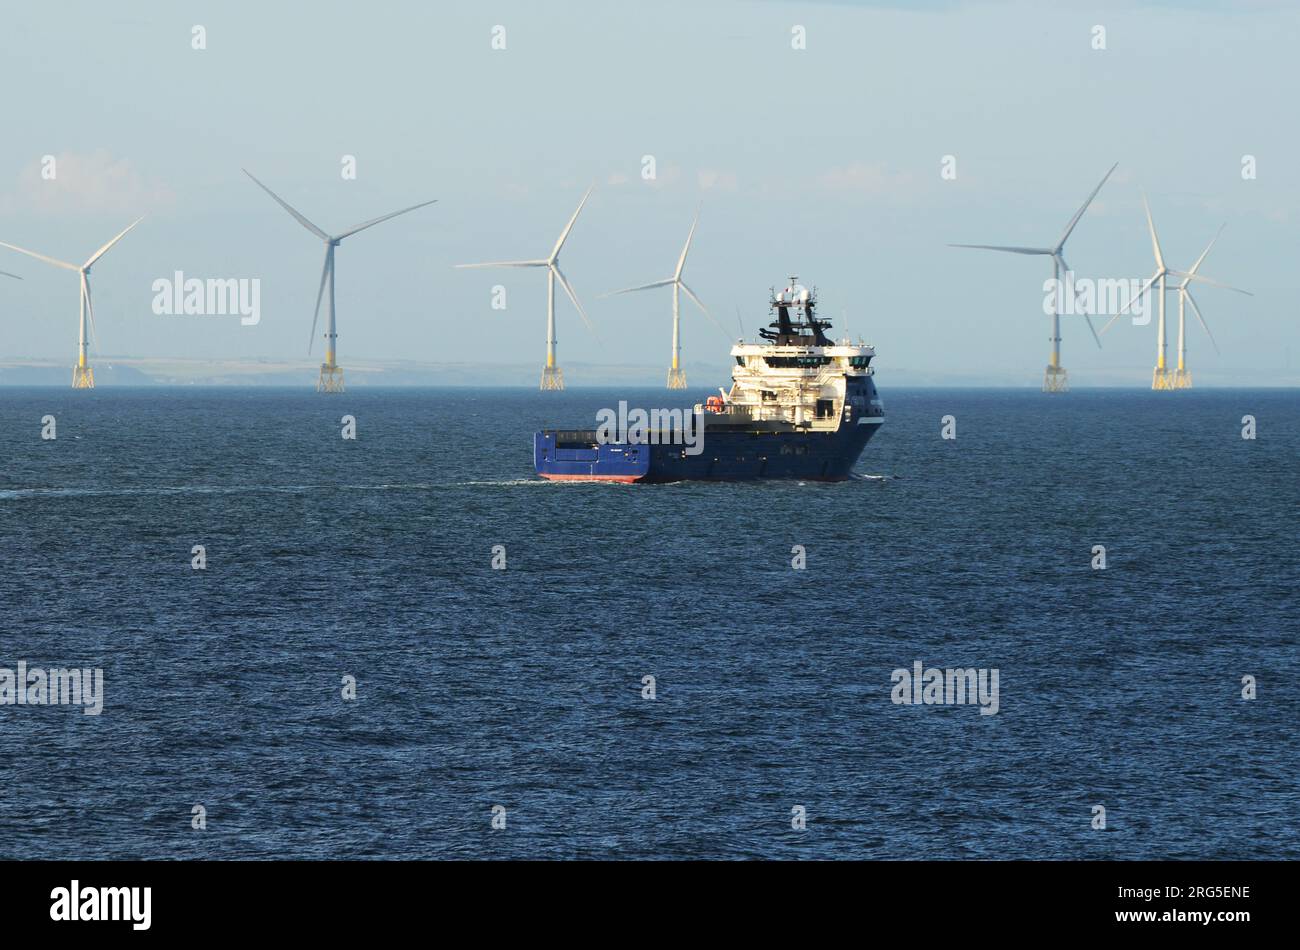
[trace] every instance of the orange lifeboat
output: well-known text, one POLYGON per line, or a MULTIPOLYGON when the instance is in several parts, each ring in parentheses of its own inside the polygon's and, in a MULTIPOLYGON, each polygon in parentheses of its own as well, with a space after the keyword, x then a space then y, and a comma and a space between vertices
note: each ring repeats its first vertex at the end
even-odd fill
POLYGON ((723 399, 719 394, 707 397, 704 410, 715 413, 721 413, 725 411, 725 404, 723 399))

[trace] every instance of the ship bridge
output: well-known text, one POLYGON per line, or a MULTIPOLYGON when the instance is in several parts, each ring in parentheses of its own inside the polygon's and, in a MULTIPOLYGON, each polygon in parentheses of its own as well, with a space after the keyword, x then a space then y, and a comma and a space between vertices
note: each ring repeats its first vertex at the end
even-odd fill
POLYGON ((862 343, 852 344, 847 338, 837 342, 826 336, 832 321, 817 316, 816 292, 799 285, 797 277, 791 277, 789 287, 771 294, 770 307, 776 318, 759 332, 763 342, 739 342, 730 350, 736 364, 732 371, 732 391, 722 394, 727 413, 734 421, 777 422, 803 428, 837 428, 845 418, 873 409, 874 387, 870 385, 875 348, 862 343))

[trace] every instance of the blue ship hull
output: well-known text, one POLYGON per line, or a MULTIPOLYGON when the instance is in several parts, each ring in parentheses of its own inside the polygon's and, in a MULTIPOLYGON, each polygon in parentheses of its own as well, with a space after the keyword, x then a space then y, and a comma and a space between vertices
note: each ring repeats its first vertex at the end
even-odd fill
POLYGON ((847 480, 863 449, 883 421, 878 413, 843 420, 837 430, 768 429, 712 423, 706 426, 699 454, 689 454, 684 446, 661 437, 663 444, 599 443, 596 430, 547 430, 537 433, 533 442, 536 472, 547 479, 628 482, 668 482, 688 480, 734 481, 760 479, 847 480))
POLYGON ((698 439, 684 440, 679 430, 651 431, 644 442, 600 441, 597 429, 543 430, 534 437, 535 471, 546 479, 629 482, 671 482, 689 480, 735 481, 760 479, 847 480, 867 444, 883 422, 883 409, 870 374, 846 376, 843 396, 834 419, 819 415, 815 421, 798 425, 783 418, 754 418, 744 410, 726 409, 703 412, 689 429, 698 439))

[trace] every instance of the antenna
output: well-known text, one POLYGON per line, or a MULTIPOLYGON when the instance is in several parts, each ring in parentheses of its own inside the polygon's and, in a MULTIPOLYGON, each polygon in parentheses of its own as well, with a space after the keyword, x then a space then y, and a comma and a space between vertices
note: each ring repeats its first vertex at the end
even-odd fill
POLYGON ((736 313, 740 335, 740 339, 743 340, 744 336, 744 328, 739 306, 735 305, 736 313))

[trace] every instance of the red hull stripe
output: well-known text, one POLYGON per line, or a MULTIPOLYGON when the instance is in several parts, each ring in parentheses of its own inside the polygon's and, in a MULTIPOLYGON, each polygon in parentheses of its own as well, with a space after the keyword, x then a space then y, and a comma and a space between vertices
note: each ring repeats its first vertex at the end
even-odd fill
POLYGON ((607 475, 538 473, 544 478, 550 480, 573 481, 596 481, 626 483, 633 483, 639 480, 642 476, 636 475, 607 475))

